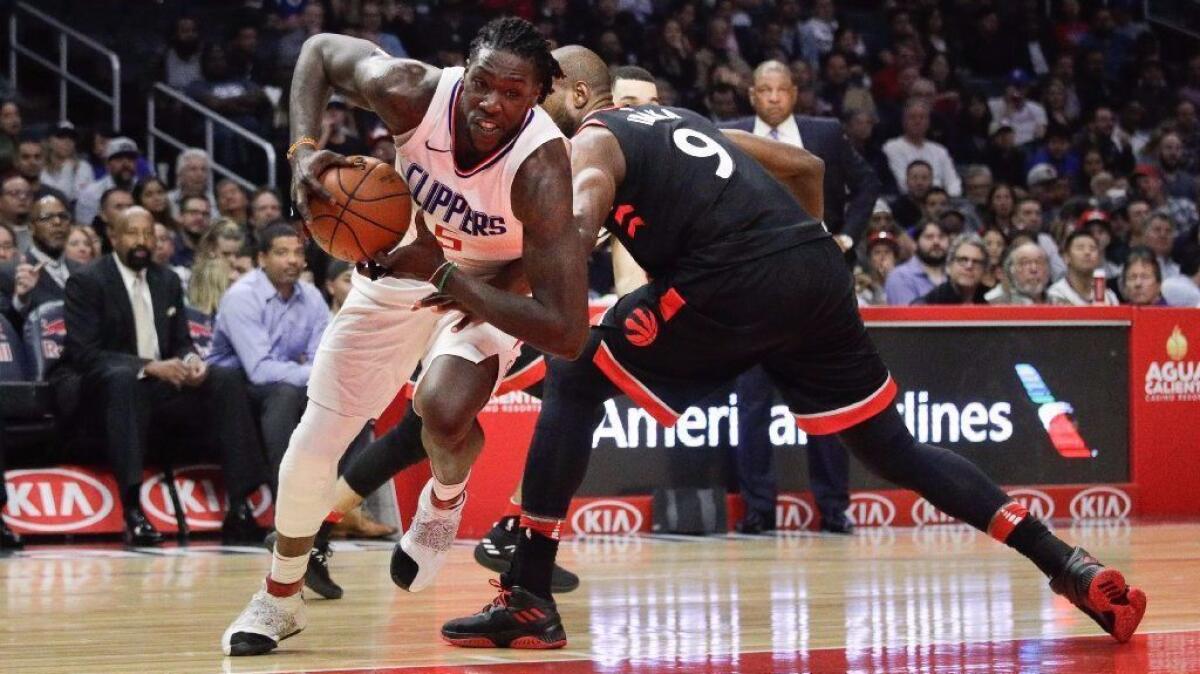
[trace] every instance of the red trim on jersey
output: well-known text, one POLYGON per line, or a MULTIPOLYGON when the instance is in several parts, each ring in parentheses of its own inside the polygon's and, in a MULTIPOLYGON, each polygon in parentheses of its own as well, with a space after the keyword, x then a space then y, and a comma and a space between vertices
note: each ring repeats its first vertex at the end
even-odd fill
POLYGON ((837 433, 864 421, 883 411, 893 400, 897 393, 897 386, 890 375, 882 386, 862 401, 831 411, 803 415, 799 414, 794 415, 797 425, 808 434, 817 435, 828 435, 837 433))
POLYGON ((673 316, 686 304, 686 300, 674 288, 670 288, 661 296, 659 309, 664 321, 670 321, 673 316))
POLYGON ((1000 508, 995 514, 989 523, 987 533, 1000 542, 1005 542, 1014 529, 1029 515, 1027 508, 1015 501, 1010 501, 1000 508))
POLYGON ((593 362, 610 381, 661 424, 667 427, 674 426, 680 415, 655 395, 652 391, 620 365, 605 343, 601 342, 593 358, 593 362))
POLYGON ((581 126, 580 128, 588 123, 595 123, 603 125, 605 124, 598 120, 592 120, 591 117, 600 113, 613 110, 618 110, 617 106, 614 105, 594 110, 588 113, 583 117, 581 126))
POLYGON ((493 395, 498 396, 515 391, 520 391, 533 385, 544 379, 546 368, 544 357, 539 357, 520 370, 506 375, 493 395))
POLYGON ((608 128, 606 124, 602 121, 598 120, 592 120, 582 124, 577 130, 573 137, 577 136, 582 130, 589 127, 593 127, 608 128))
POLYGON ((520 136, 531 123, 535 113, 531 107, 524 121, 516 133, 508 142, 494 150, 492 154, 484 158, 475 167, 464 170, 459 169, 454 143, 456 135, 455 110, 463 88, 463 82, 461 78, 454 86, 448 111, 450 134, 450 146, 452 161, 456 175, 462 178, 470 177, 490 167, 511 150, 520 136))

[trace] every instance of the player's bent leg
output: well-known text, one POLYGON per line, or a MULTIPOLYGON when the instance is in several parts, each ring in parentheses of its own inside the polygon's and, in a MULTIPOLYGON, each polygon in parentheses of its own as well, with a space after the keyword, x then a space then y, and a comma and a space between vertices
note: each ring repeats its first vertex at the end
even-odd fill
POLYGON ((338 459, 366 422, 365 418, 340 414, 311 401, 293 435, 280 467, 276 522, 277 540, 272 553, 272 566, 264 584, 222 636, 222 648, 226 655, 256 655, 270 652, 283 640, 303 630, 306 624, 303 598, 300 593, 309 563, 313 540, 328 512, 332 497, 338 459))
POLYGON ((841 432, 843 442, 865 466, 890 481, 919 493, 942 511, 971 525, 1013 548, 1034 562, 1050 579, 1050 587, 1057 593, 1066 597, 1117 640, 1123 642, 1131 638, 1146 610, 1146 596, 1141 590, 1128 586, 1121 572, 1102 565, 1081 548, 1072 548, 1052 534, 1044 524, 1006 494, 974 464, 951 451, 915 441, 897 411, 889 405, 877 415, 841 432))
POLYGON ((466 483, 472 465, 483 447, 483 432, 475 417, 488 400, 498 378, 498 358, 493 356, 476 363, 455 355, 442 355, 433 359, 418 385, 414 398, 414 408, 422 417, 421 438, 430 458, 433 475, 421 492, 412 523, 393 551, 391 566, 392 579, 401 588, 415 592, 428 587, 444 564, 457 532, 466 500, 466 483))
POLYGON ((570 501, 586 474, 591 447, 591 431, 602 416, 604 401, 616 394, 616 389, 593 364, 590 357, 599 341, 599 331, 594 330, 588 350, 578 360, 549 359, 542 406, 526 463, 522 489, 523 510, 511 571, 501 576, 498 597, 480 613, 449 621, 443 626, 442 637, 451 644, 472 647, 557 648, 566 644, 566 636, 553 599, 551 585, 559 535, 570 501))

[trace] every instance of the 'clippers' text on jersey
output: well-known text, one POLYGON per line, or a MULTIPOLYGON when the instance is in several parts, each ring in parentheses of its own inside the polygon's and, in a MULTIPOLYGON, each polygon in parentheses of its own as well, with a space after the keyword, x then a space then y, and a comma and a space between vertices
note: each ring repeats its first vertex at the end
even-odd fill
POLYGON ((468 235, 475 236, 489 236, 505 234, 507 230, 504 216, 496 216, 474 209, 463 195, 432 177, 422 166, 414 162, 409 164, 404 177, 411 190, 414 201, 434 220, 468 235))

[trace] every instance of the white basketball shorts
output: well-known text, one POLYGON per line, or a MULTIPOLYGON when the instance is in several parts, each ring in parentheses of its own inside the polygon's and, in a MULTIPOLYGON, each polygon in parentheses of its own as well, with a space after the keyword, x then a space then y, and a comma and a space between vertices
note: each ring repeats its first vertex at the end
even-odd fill
POLYGON ((426 282, 391 278, 374 281, 356 272, 352 276, 352 288, 343 307, 332 320, 320 342, 309 381, 308 397, 316 403, 341 414, 375 419, 394 398, 420 363, 424 374, 437 356, 454 355, 476 364, 492 356, 499 356, 498 376, 493 391, 519 353, 520 341, 487 323, 477 323, 455 333, 450 331, 463 315, 459 310, 436 314, 432 309, 412 310, 416 302, 436 290, 426 282))

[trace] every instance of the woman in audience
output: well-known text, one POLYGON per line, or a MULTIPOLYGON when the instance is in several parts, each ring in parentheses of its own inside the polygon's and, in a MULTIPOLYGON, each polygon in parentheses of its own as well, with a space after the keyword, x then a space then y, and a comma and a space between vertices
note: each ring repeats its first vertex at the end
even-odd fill
POLYGON ((71 227, 65 247, 65 254, 67 258, 83 264, 89 263, 95 259, 97 254, 93 244, 92 236, 83 226, 77 225, 71 227))
POLYGON ((147 209, 154 217, 156 222, 161 223, 173 231, 179 228, 172 215, 168 197, 168 189, 165 183, 157 177, 153 176, 140 181, 135 185, 132 193, 135 203, 147 209))
POLYGON ((998 227, 989 225, 984 227, 979 234, 987 253, 987 261, 981 282, 984 287, 989 290, 994 287, 1000 282, 1002 274, 1002 261, 1004 253, 1009 243, 1008 239, 1003 230, 998 227))
POLYGON ((1015 212, 1016 196, 1012 187, 1006 183, 1001 182, 994 185, 989 194, 987 202, 987 210, 983 217, 984 226, 997 228, 1004 232, 1009 232, 1012 228, 1012 220, 1015 212))
POLYGON ((189 305, 210 317, 214 317, 221 299, 232 283, 233 268, 222 256, 202 256, 197 258, 188 284, 187 297, 189 305))

